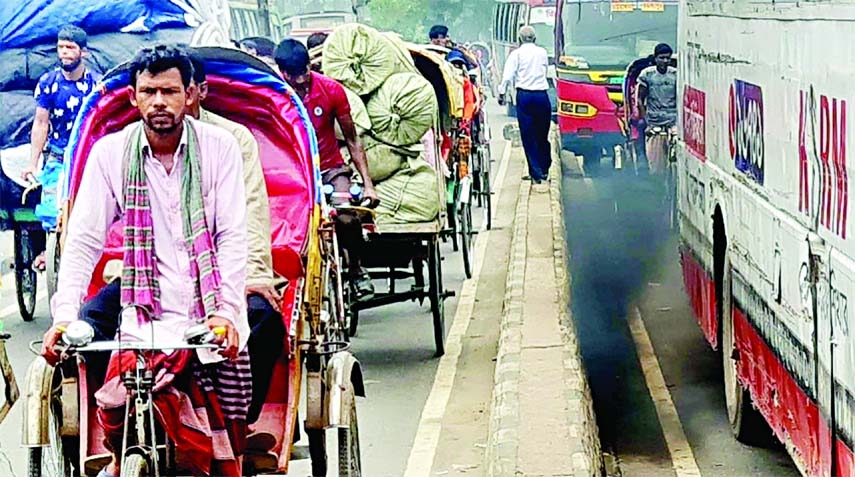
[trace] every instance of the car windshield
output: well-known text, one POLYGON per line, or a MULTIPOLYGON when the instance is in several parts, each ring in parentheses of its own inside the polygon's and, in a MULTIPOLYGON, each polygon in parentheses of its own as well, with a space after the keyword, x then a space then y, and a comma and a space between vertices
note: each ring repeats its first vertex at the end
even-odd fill
POLYGON ((671 3, 666 4, 653 2, 643 3, 645 10, 635 8, 635 2, 621 2, 616 5, 627 5, 626 10, 615 6, 616 2, 602 1, 576 1, 570 0, 565 4, 562 16, 565 46, 563 55, 582 57, 592 67, 611 67, 622 69, 637 58, 651 54, 656 44, 661 43, 676 44, 677 24, 677 6, 671 3))

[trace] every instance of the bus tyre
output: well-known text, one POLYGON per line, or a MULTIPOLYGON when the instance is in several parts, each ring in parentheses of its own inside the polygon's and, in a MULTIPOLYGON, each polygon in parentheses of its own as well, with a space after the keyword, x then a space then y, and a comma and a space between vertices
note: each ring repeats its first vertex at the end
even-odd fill
POLYGON ((739 381, 737 368, 739 359, 739 352, 736 347, 733 323, 732 302, 732 272, 729 259, 725 259, 723 278, 722 295, 721 321, 722 325, 722 359, 726 409, 729 423, 733 434, 738 441, 748 445, 757 446, 767 444, 770 431, 762 415, 754 408, 749 391, 743 387, 739 381))

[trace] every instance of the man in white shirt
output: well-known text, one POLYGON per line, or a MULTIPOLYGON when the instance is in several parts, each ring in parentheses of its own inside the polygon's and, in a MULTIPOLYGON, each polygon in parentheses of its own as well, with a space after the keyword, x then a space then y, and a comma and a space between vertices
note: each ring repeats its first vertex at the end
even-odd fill
POLYGON ((517 114, 522 142, 527 159, 529 171, 528 179, 537 184, 548 179, 548 172, 551 165, 551 150, 548 139, 551 117, 551 105, 547 91, 549 87, 547 79, 548 63, 547 50, 535 44, 536 36, 534 28, 530 26, 522 26, 519 32, 520 47, 515 50, 508 56, 499 90, 499 104, 504 105, 508 87, 513 84, 516 90, 517 114))

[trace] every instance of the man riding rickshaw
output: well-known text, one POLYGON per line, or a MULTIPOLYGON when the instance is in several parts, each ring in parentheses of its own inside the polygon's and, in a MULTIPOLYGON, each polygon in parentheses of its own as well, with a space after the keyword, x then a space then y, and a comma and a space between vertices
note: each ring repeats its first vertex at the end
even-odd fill
MULTIPOLYGON (((60 366, 55 374, 37 360, 27 373, 32 396, 48 395, 48 411, 24 419, 52 418, 46 433, 25 432, 25 444, 35 451, 61 442, 59 470, 44 465, 47 453, 31 452, 42 475, 138 476, 184 471, 193 475, 250 475, 287 470, 297 408, 302 356, 311 372, 304 385, 310 389, 339 380, 331 371, 347 380, 333 394, 318 392, 308 404, 306 424, 315 475, 326 475, 326 441, 312 437, 330 427, 339 427, 341 475, 361 475, 353 396, 364 394, 358 363, 347 351, 341 313, 330 307, 327 321, 321 321, 321 304, 337 300, 305 284, 319 282, 322 290, 335 289, 337 274, 318 276, 323 264, 337 259, 320 251, 317 229, 327 219, 315 187, 317 150, 305 111, 282 80, 260 62, 236 51, 204 49, 209 61, 176 47, 159 46, 142 50, 131 63, 111 72, 99 97, 88 97, 70 172, 70 217, 66 225, 58 292, 52 302, 54 326, 44 335, 41 363, 55 365, 71 351, 81 355, 79 401, 76 374, 60 366), (208 93, 218 99, 205 104, 251 126, 243 127, 200 107, 208 93), (211 85, 203 72, 207 61, 219 75, 211 85), (121 272, 111 271, 111 259, 119 258, 121 272), (323 409, 335 400, 341 414, 323 409)), ((28 427, 42 430, 47 422, 28 427)))

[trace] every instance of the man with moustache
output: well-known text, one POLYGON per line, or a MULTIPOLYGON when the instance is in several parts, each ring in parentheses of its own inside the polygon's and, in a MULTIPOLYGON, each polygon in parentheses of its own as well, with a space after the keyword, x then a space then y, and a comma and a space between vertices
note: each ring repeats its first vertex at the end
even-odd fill
MULTIPOLYGON (((234 207, 245 202, 243 163, 237 139, 225 130, 190 118, 187 110, 194 100, 193 69, 189 56, 181 49, 163 45, 141 50, 130 64, 130 103, 137 108, 142 119, 96 142, 88 158, 76 202, 68 221, 57 290, 52 302, 54 325, 45 333, 41 354, 50 364, 59 361, 55 346, 69 322, 80 319, 93 325, 96 340, 114 339, 100 325, 116 311, 132 305, 139 307, 122 313, 120 328, 122 339, 164 343, 182 341, 185 330, 198 323, 222 332, 217 341, 223 345, 219 353, 208 350, 159 352, 147 358, 155 375, 154 398, 161 424, 194 475, 242 476, 242 458, 246 445, 248 412, 252 396, 250 362, 246 347, 250 333, 246 311, 247 228, 245 207, 234 207), (122 220, 124 250, 122 279, 103 288, 86 306, 81 307, 93 269, 100 258, 110 226, 117 220, 122 220)), ((119 455, 122 448, 126 393, 120 375, 135 365, 128 352, 111 356, 104 384, 95 395, 99 421, 105 430, 107 447, 113 454, 113 461, 99 474, 103 477, 121 475, 119 455)))
MULTIPOLYGON (((42 75, 34 92, 37 105, 31 133, 31 162, 24 170, 22 175, 25 180, 39 175, 39 160, 44 155, 44 166, 62 163, 64 151, 68 143, 74 121, 85 96, 92 91, 99 77, 87 69, 83 61, 87 53, 87 33, 74 25, 67 25, 59 31, 57 39, 57 54, 60 64, 57 68, 42 75)), ((35 239, 38 255, 33 264, 36 269, 44 270, 44 232, 40 232, 35 239)))

